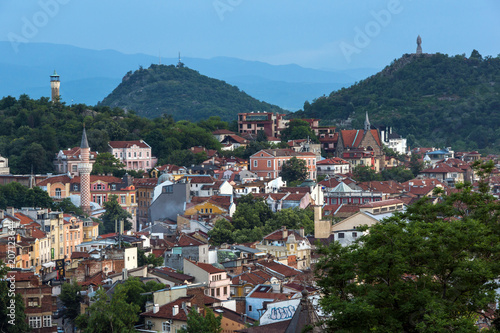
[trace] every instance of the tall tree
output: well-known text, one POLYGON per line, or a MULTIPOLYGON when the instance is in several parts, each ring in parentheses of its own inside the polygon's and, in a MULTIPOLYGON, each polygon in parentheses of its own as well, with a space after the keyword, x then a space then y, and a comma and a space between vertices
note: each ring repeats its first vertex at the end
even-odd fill
POLYGON ((64 316, 70 320, 74 326, 74 321, 80 314, 80 305, 83 299, 81 292, 81 287, 75 280, 72 284, 68 283, 64 283, 61 287, 61 293, 59 297, 66 308, 64 316))
POLYGON ((304 160, 296 158, 297 157, 292 157, 291 159, 283 163, 282 169, 280 175, 284 181, 291 182, 301 182, 307 179, 308 173, 306 162, 304 160))
POLYGON ((286 142, 290 140, 307 139, 309 138, 312 142, 318 143, 319 141, 315 134, 312 130, 308 122, 298 119, 292 119, 289 123, 287 128, 281 132, 281 137, 282 141, 286 142))
POLYGON ((200 314, 193 308, 191 310, 188 315, 187 326, 186 328, 183 328, 178 332, 183 333, 221 333, 222 329, 221 325, 222 315, 216 316, 213 311, 209 308, 205 307, 205 315, 204 317, 200 314))
POLYGON ((103 232, 108 233, 115 232, 115 221, 117 221, 117 228, 119 225, 118 223, 124 222, 124 230, 130 230, 133 224, 128 220, 132 219, 132 215, 121 207, 117 199, 119 198, 115 195, 109 195, 108 201, 104 202, 103 207, 107 211, 102 215, 103 227, 103 232))
POLYGON ((215 224, 213 228, 208 232, 210 239, 210 244, 217 246, 224 243, 228 244, 232 244, 234 241, 233 236, 234 226, 228 221, 224 219, 219 219, 215 224))
POLYGON ((111 153, 107 152, 97 154, 95 162, 92 169, 92 175, 109 175, 113 174, 119 170, 123 169, 124 165, 122 162, 111 153))
POLYGON ((139 318, 140 307, 136 304, 132 303, 127 303, 127 297, 125 291, 115 292, 110 300, 105 291, 101 287, 96 293, 93 304, 87 309, 87 313, 77 317, 76 322, 77 326, 85 333, 100 333, 107 332, 128 333, 136 332, 134 325, 139 318))
POLYGON ((498 262, 500 258, 500 205, 495 198, 488 193, 489 187, 485 180, 492 165, 475 166, 477 171, 484 178, 475 192, 470 184, 458 186, 458 191, 448 195, 441 194, 441 201, 435 205, 425 199, 408 208, 407 212, 395 216, 371 227, 368 234, 361 237, 358 242, 343 248, 337 241, 320 250, 322 257, 317 266, 318 284, 325 295, 321 302, 324 311, 330 315, 327 321, 329 331, 344 332, 378 331, 385 332, 478 332, 479 328, 475 324, 480 317, 486 316, 490 306, 498 301, 496 290, 499 286, 498 277, 500 273, 498 262))

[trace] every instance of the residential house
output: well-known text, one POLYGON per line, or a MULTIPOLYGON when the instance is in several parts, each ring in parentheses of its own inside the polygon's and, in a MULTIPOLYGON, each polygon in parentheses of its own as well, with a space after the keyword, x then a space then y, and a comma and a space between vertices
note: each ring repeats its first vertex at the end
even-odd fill
POLYGON ((148 220, 149 207, 153 201, 154 191, 155 188, 158 184, 158 178, 137 178, 139 179, 134 179, 133 183, 137 191, 136 195, 137 201, 137 222, 139 226, 144 226, 147 224, 148 220))
POLYGON ((227 300, 230 295, 230 290, 231 280, 224 269, 218 268, 210 264, 193 261, 188 259, 184 259, 184 273, 195 277, 195 283, 206 283, 207 287, 205 294, 209 296, 214 297, 220 300, 227 300))
POLYGON ((284 225, 282 228, 271 233, 265 236, 261 242, 262 243, 256 245, 256 249, 273 256, 279 261, 283 261, 288 265, 301 270, 308 269, 310 268, 311 260, 311 245, 304 234, 304 229, 302 228, 297 231, 293 230, 288 230, 284 225))
POLYGON ((282 301, 290 299, 292 295, 288 294, 274 292, 273 287, 269 285, 257 285, 246 297, 246 315, 252 319, 259 320, 265 311, 266 310, 265 305, 271 303, 278 301, 282 301))
POLYGON ((325 196, 325 203, 328 205, 346 204, 350 204, 354 205, 383 200, 384 198, 383 193, 379 192, 372 191, 366 190, 360 190, 354 189, 347 185, 343 182, 340 182, 337 186, 330 190, 326 191, 325 196))
POLYGON ((39 277, 32 272, 24 272, 17 271, 8 273, 9 277, 14 277, 15 285, 15 292, 22 296, 25 308, 24 311, 28 323, 31 328, 31 332, 37 332, 41 333, 50 332, 55 332, 56 327, 52 321, 53 312, 57 309, 56 296, 52 296, 52 287, 41 282, 39 277))
POLYGON ((314 153, 308 152, 296 152, 290 149, 264 149, 250 156, 250 167, 251 171, 256 173, 260 178, 276 178, 280 175, 283 164, 289 161, 293 157, 305 161, 307 168, 307 177, 310 179, 316 179, 316 157, 314 153))
POLYGON ((328 175, 332 176, 336 174, 346 174, 351 172, 350 166, 349 162, 338 157, 333 157, 316 162, 318 175, 328 175))
MULTIPOLYGON (((55 158, 53 162, 56 172, 60 174, 68 174, 72 176, 80 176, 78 168, 78 164, 81 163, 81 147, 75 147, 73 148, 69 148, 66 150, 61 150, 57 153, 55 158)), ((95 159, 97 155, 97 152, 90 151, 89 162, 92 166, 95 162, 95 159)))
POLYGON ((419 176, 423 178, 436 179, 452 187, 459 182, 463 183, 466 177, 467 171, 460 168, 454 167, 444 163, 434 164, 433 167, 425 169, 420 172, 419 176))
POLYGON ((153 168, 157 162, 157 157, 152 156, 151 147, 147 143, 142 140, 137 140, 135 141, 110 141, 108 144, 111 154, 122 162, 126 170, 137 170, 135 171, 143 170, 145 171, 153 168))
POLYGON ((404 138, 400 135, 392 131, 392 127, 388 127, 390 128, 384 128, 386 129, 380 131, 380 136, 384 145, 396 152, 400 154, 405 155, 407 154, 407 139, 404 138))
POLYGON ((240 134, 252 134, 257 135, 259 131, 263 131, 269 137, 273 137, 278 138, 280 135, 282 130, 287 126, 288 122, 285 118, 285 114, 281 114, 269 112, 258 112, 244 113, 238 113, 238 130, 240 134))

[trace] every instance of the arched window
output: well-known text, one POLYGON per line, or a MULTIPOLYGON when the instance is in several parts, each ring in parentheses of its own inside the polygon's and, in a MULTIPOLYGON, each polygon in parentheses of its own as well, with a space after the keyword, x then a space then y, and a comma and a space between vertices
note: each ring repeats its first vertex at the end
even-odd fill
POLYGON ((61 198, 61 190, 60 188, 56 188, 55 190, 55 194, 56 198, 61 198))

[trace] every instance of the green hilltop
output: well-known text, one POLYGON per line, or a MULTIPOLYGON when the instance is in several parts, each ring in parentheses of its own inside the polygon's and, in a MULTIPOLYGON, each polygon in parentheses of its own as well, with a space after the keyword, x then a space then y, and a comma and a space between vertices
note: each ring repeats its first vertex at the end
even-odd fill
POLYGON ((475 49, 469 58, 464 55, 449 56, 444 54, 407 54, 394 61, 379 73, 351 86, 316 99, 311 103, 305 102, 304 109, 295 113, 293 117, 310 118, 320 118, 326 123, 339 125, 343 127, 362 128, 367 111, 371 122, 375 126, 392 126, 397 133, 407 137, 409 145, 451 147, 456 150, 472 150, 478 149, 484 152, 498 152, 500 141, 500 57, 482 57, 475 49))
POLYGON ((147 69, 141 68, 133 72, 128 72, 124 77, 120 85, 99 104, 103 106, 118 107, 128 110, 133 110, 138 115, 152 119, 165 114, 170 115, 176 120, 198 121, 213 116, 218 116, 224 121, 236 121, 238 113, 257 111, 285 113, 280 107, 256 100, 234 86, 230 85, 225 82, 202 75, 196 71, 183 66, 152 65, 147 69))

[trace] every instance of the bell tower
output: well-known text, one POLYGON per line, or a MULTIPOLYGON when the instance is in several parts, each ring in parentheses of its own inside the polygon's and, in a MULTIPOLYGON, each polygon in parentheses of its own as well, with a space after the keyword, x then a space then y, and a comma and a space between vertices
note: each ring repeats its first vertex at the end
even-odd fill
POLYGON ((53 103, 57 101, 59 101, 60 94, 59 89, 60 91, 60 78, 56 71, 54 69, 54 73, 50 76, 51 92, 51 100, 53 103))

